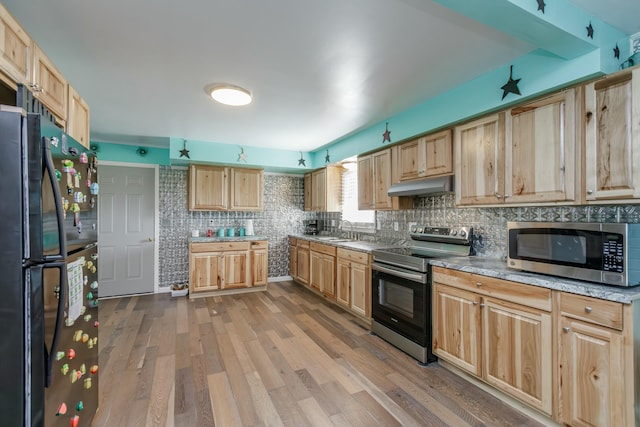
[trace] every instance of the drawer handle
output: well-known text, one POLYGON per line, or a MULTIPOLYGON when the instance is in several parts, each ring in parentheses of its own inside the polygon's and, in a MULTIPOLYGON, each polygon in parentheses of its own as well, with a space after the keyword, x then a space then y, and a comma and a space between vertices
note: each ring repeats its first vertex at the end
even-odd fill
POLYGON ((482 283, 480 282, 476 282, 476 286, 480 287, 481 285, 482 287, 482 283))
POLYGON ((567 333, 570 332, 570 328, 568 327, 564 327, 562 328, 563 332, 567 333))
POLYGON ((479 305, 481 306, 479 307, 483 308, 487 305, 483 303, 479 305))
POLYGON ((473 300, 472 305, 476 306, 474 305, 478 305, 478 302, 474 301, 473 300))
POLYGON ((586 306, 584 310, 585 312, 586 313, 591 313, 592 311, 592 307, 587 306, 587 308, 586 306))

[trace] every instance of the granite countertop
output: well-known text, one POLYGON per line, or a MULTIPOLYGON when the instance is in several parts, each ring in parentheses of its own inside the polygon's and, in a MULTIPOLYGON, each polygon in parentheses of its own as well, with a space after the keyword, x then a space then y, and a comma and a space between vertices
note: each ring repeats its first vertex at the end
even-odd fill
POLYGON ((204 236, 196 237, 189 237, 188 240, 189 243, 213 243, 217 242, 244 241, 262 241, 269 240, 264 236, 255 235, 249 236, 242 236, 226 237, 228 236, 220 237, 215 235, 211 237, 204 236))
POLYGON ((592 297, 600 299, 629 304, 640 298, 640 286, 630 287, 618 287, 545 275, 526 272, 508 268, 506 262, 495 258, 479 257, 472 257, 444 258, 430 259, 430 265, 448 268, 521 283, 592 297))
POLYGON ((320 236, 296 234, 291 234, 289 237, 328 245, 346 249, 369 253, 376 249, 390 248, 399 246, 389 243, 371 242, 363 240, 357 240, 337 238, 340 240, 327 240, 322 238, 333 236, 328 236, 320 235, 320 236))

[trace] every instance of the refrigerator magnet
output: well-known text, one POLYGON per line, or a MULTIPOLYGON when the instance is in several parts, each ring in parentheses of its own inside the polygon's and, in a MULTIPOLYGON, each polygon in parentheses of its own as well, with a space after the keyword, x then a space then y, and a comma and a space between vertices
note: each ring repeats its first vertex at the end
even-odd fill
POLYGON ((69 365, 67 364, 63 364, 61 368, 61 372, 63 376, 66 376, 68 374, 69 370, 69 365))
POLYGON ((88 157, 86 153, 81 153, 79 157, 79 162, 83 164, 87 164, 88 162, 88 157))
POLYGON ((67 353, 67 358, 71 360, 75 358, 75 350, 71 349, 69 349, 67 353))
POLYGON ((84 408, 83 401, 79 401, 76 405, 76 410, 79 412, 83 410, 84 408))
POLYGON ((57 410, 56 415, 57 416, 63 415, 67 413, 67 407, 66 403, 62 402, 59 406, 57 410))

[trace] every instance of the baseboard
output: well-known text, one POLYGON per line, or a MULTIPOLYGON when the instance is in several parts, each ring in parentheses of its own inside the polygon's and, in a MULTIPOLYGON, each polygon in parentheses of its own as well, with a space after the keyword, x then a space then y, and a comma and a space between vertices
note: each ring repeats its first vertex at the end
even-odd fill
POLYGON ((294 279, 290 276, 280 276, 278 277, 272 277, 268 278, 268 282, 277 282, 290 281, 294 279))

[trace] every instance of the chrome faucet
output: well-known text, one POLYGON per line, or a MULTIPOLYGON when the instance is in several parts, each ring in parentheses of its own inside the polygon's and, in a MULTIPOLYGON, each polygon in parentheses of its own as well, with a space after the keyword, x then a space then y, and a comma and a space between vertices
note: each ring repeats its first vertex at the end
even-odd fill
POLYGON ((357 239, 357 237, 356 233, 354 233, 353 229, 353 225, 350 221, 346 220, 341 220, 339 229, 340 228, 342 232, 345 232, 345 225, 348 225, 347 238, 352 239, 357 239))

